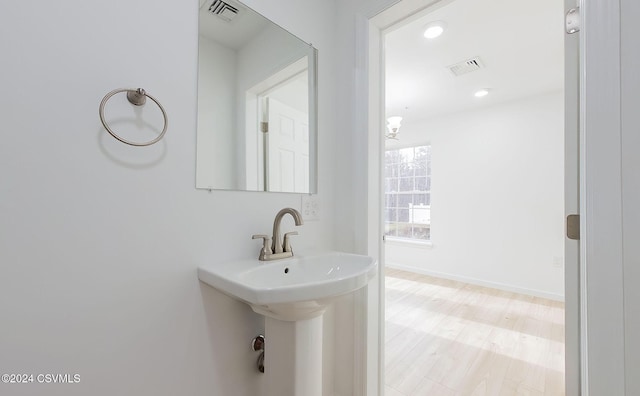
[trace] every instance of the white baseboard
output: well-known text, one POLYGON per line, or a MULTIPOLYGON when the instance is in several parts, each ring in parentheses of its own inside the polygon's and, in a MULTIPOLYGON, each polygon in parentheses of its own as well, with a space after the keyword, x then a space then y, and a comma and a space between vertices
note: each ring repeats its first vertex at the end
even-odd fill
POLYGON ((523 288, 511 285, 474 278, 467 277, 441 272, 426 270, 424 269, 391 262, 384 263, 387 267, 430 276, 458 281, 475 285, 493 288, 502 290, 512 292, 564 302, 564 295, 537 290, 533 289, 523 288))

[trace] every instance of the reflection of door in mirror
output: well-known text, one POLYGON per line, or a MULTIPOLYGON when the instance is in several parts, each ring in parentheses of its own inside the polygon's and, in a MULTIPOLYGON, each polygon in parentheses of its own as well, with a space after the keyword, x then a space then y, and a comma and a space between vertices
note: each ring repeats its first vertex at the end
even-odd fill
POLYGON ((246 179, 248 189, 270 191, 307 193, 310 191, 309 124, 309 57, 305 56, 292 63, 248 90, 246 96, 246 142, 256 141, 255 145, 247 144, 247 150, 255 147, 254 155, 248 152, 245 158, 246 179))
POLYGON ((266 185, 268 191, 282 191, 303 193, 309 191, 309 139, 308 114, 278 100, 273 97, 267 97, 268 115, 268 128, 266 149, 266 185))

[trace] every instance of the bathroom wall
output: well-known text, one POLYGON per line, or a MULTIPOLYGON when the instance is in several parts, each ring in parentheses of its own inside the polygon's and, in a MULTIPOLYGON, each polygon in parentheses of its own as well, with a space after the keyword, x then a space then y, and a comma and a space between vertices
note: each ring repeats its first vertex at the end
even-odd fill
POLYGON ((387 141, 388 148, 425 144, 432 145, 432 193, 431 246, 401 243, 389 239, 385 245, 386 265, 493 287, 562 300, 564 295, 562 261, 564 252, 564 131, 563 92, 556 92, 517 100, 472 111, 418 121, 403 122, 400 141, 387 141))
MULTIPOLYGON (((27 373, 80 374, 81 382, 76 384, 0 384, 0 394, 32 395, 223 395, 246 396, 259 394, 261 378, 254 370, 255 353, 248 348, 250 338, 263 329, 262 320, 247 307, 197 281, 196 269, 200 264, 256 256, 260 245, 250 235, 270 232, 275 213, 284 206, 300 207, 300 195, 195 190, 197 35, 197 2, 130 0, 102 2, 70 1, 49 3, 7 2, 0 13, 0 50, 2 54, 0 108, 0 221, 0 373, 27 373), (116 141, 101 128, 97 107, 106 93, 118 87, 142 87, 161 101, 169 114, 169 129, 164 140, 148 148, 130 147, 116 141)), ((333 72, 335 61, 333 46, 333 4, 308 0, 254 1, 246 2, 319 48, 320 118, 319 200, 322 220, 304 224, 293 246, 299 251, 332 246, 335 155, 327 148, 334 147, 337 123, 333 72)), ((107 110, 112 118, 120 118, 129 107, 119 95, 107 110)), ((327 370, 325 394, 332 394, 332 373, 327 370)), ((146 104, 141 115, 152 114, 153 104, 146 104)), ((137 129, 136 125, 119 122, 118 127, 137 129)), ((333 328, 328 325, 327 338, 331 341, 333 328)), ((284 228, 293 227, 288 218, 284 228)))

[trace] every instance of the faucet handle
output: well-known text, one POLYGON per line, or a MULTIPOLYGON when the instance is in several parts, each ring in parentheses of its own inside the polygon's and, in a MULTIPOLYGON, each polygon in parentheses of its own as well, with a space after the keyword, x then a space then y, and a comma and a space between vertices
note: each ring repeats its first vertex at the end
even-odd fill
POLYGON ((260 252, 259 258, 260 260, 264 260, 266 256, 270 255, 272 253, 271 251, 270 244, 271 238, 267 235, 262 234, 252 235, 252 239, 263 239, 263 246, 260 252))
POLYGON ((294 232, 289 232, 284 234, 283 247, 283 251, 286 252, 292 252, 292 249, 290 243, 290 235, 298 235, 298 232, 296 231, 292 231, 294 232))
POLYGON ((267 235, 261 234, 257 234, 252 236, 252 239, 263 239, 263 246, 264 248, 268 248, 271 238, 267 235))

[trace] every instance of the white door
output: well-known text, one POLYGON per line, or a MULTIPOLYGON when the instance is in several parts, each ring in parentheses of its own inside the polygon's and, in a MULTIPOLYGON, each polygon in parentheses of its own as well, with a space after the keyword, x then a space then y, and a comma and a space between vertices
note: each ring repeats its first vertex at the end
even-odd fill
POLYGON ((267 191, 295 192, 302 193, 309 191, 309 134, 308 115, 273 98, 267 98, 268 115, 267 154, 266 162, 267 166, 267 191))

